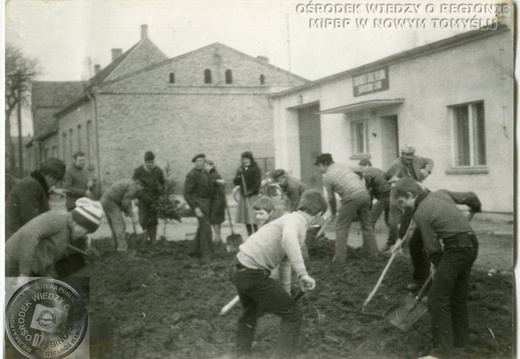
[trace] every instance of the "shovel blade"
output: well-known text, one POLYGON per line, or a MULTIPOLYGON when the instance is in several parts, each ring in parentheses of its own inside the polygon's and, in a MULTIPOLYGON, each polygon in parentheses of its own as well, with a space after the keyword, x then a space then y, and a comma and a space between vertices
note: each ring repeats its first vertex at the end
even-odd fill
POLYGON ((239 246, 243 243, 241 235, 233 233, 226 238, 226 248, 227 252, 238 252, 239 246))
POLYGON ((428 309, 426 303, 420 302, 412 298, 407 298, 404 304, 395 306, 395 305, 386 312, 385 312, 384 316, 391 324, 404 331, 408 330, 418 320, 426 313, 428 309))

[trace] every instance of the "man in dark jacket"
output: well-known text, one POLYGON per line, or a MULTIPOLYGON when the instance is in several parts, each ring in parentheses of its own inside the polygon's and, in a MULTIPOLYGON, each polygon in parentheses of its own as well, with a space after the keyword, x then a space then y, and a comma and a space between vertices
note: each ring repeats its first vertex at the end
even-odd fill
POLYGON ((400 206, 410 209, 413 213, 413 217, 421 234, 423 243, 431 263, 434 274, 433 282, 429 295, 429 311, 431 316, 433 348, 428 355, 440 358, 452 358, 462 354, 468 341, 469 331, 469 323, 467 303, 469 291, 469 283, 471 268, 477 256, 478 250, 478 241, 466 217, 446 195, 427 191, 411 178, 404 178, 396 182, 393 192, 393 196, 400 206))
POLYGON ((80 151, 73 154, 73 162, 71 166, 67 168, 65 173, 63 187, 66 191, 66 209, 70 212, 75 208, 75 204, 78 199, 84 197, 92 198, 92 193, 91 189, 93 184, 89 178, 89 174, 84 168, 86 159, 85 154, 80 151))
MULTIPOLYGON (((404 145, 401 149, 401 156, 393 162, 387 172, 387 178, 391 183, 401 178, 411 178, 418 182, 423 182, 431 173, 433 169, 433 163, 432 159, 415 156, 415 147, 408 145, 404 145)), ((389 219, 389 238, 383 248, 383 252, 387 250, 396 242, 398 234, 398 228, 403 218, 403 212, 395 202, 394 200, 390 200, 389 219)))
POLYGON ((45 212, 49 211, 49 195, 52 188, 57 182, 62 180, 64 176, 66 168, 64 162, 56 158, 50 158, 42 163, 39 169, 34 171, 28 176, 18 181, 9 193, 6 205, 6 240, 19 229, 33 218, 45 212))
POLYGON ((385 172, 377 168, 372 167, 371 161, 367 159, 363 159, 358 163, 362 167, 363 175, 365 182, 366 188, 372 199, 374 198, 378 201, 372 206, 370 213, 370 219, 374 227, 380 215, 384 212, 384 217, 386 225, 389 226, 389 210, 390 200, 391 184, 387 181, 385 172))
MULTIPOLYGON (((427 255, 424 248, 419 227, 413 233, 410 239, 409 245, 411 258, 413 267, 413 278, 414 282, 408 285, 406 289, 415 290, 421 287, 428 277, 430 267, 427 255)), ((433 192, 440 198, 457 205, 466 205, 470 211, 469 219, 476 213, 481 212, 481 203, 479 197, 473 192, 454 192, 443 189, 433 192)), ((410 211, 408 215, 404 217, 399 230, 399 238, 404 238, 405 236, 413 216, 413 211, 410 211)))
POLYGON ((290 206, 289 211, 292 212, 297 210, 300 200, 301 196, 306 189, 306 185, 301 181, 293 177, 288 175, 283 169, 278 169, 272 172, 272 176, 273 180, 278 183, 285 195, 289 198, 290 202, 290 206))
POLYGON ((156 240, 158 222, 157 203, 164 190, 165 178, 163 170, 155 165, 155 155, 150 151, 146 151, 144 158, 144 164, 137 168, 134 172, 133 179, 141 182, 144 188, 138 193, 139 221, 141 226, 150 240, 152 242, 156 240))
POLYGON ((196 235, 192 243, 189 255, 195 257, 205 257, 212 253, 212 234, 209 217, 210 211, 211 199, 213 192, 213 183, 208 172, 204 168, 206 159, 204 154, 197 154, 192 160, 195 166, 187 175, 185 181, 183 194, 185 199, 197 218, 198 224, 196 235))

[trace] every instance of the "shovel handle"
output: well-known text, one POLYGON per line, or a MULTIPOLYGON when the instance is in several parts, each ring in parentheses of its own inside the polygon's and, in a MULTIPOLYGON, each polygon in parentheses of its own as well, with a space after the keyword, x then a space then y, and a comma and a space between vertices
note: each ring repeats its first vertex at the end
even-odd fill
MULTIPOLYGON (((396 255, 398 251, 398 248, 394 248, 391 256, 388 262, 378 280, 375 286, 363 304, 363 312, 365 308, 369 303, 379 288, 388 270, 396 255)), ((416 222, 412 219, 407 230, 403 240, 399 243, 399 247, 408 240, 416 229, 416 222)))
POLYGON ((363 312, 365 308, 369 303, 379 288, 387 272, 397 253, 397 251, 394 251, 391 256, 388 262, 378 280, 375 286, 363 304, 363 308, 362 310, 363 312))

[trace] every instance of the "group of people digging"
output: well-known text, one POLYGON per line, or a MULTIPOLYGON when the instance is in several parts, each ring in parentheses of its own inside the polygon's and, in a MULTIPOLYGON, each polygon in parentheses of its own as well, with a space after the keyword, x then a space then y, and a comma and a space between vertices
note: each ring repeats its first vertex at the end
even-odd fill
MULTIPOLYGON (((414 269, 414 282, 408 289, 414 289, 422 285, 431 272, 433 279, 428 298, 428 304, 432 326, 432 343, 429 358, 464 358, 469 332, 469 324, 467 304, 470 272, 478 252, 478 242, 469 222, 473 213, 481 211, 481 203, 473 192, 429 191, 420 183, 433 171, 433 161, 415 155, 415 148, 405 145, 401 150, 401 156, 394 161, 386 173, 372 168, 369 161, 361 161, 361 169, 334 162, 331 154, 320 154, 314 163, 323 174, 323 182, 327 191, 328 205, 320 192, 309 190, 304 192, 293 211, 263 226, 240 246, 230 270, 230 277, 238 292, 243 310, 238 322, 236 349, 238 357, 250 355, 258 316, 264 311, 274 313, 281 318, 280 332, 274 358, 296 358, 297 340, 302 320, 302 314, 290 292, 291 266, 298 279, 302 291, 314 290, 316 281, 306 271, 303 252, 306 231, 318 216, 336 216, 336 234, 334 262, 341 264, 346 260, 347 242, 350 225, 356 216, 362 224, 363 246, 369 255, 377 256, 378 251, 374 236, 374 225, 381 213, 385 212, 390 236, 381 251, 398 250, 404 238, 408 237, 414 269), (465 203, 470 209, 470 217, 466 216, 456 205, 465 203), (341 208, 336 208, 336 193, 341 197, 341 208), (274 271, 279 273, 279 282, 271 277, 274 271), (413 220, 413 230, 409 236, 405 236, 413 220)), ((297 193, 286 187, 284 193, 297 193)), ((275 173, 286 175, 282 169, 275 173)))
MULTIPOLYGON (((330 154, 320 154, 314 163, 322 173, 328 201, 318 190, 309 190, 305 184, 281 169, 273 172, 272 177, 291 201, 287 214, 277 213, 270 198, 260 196, 262 174, 250 151, 241 154, 241 163, 232 182, 241 188, 236 222, 245 224, 249 238, 241 244, 230 268, 230 278, 237 290, 243 308, 237 327, 237 357, 250 355, 257 321, 262 312, 271 312, 281 317, 279 340, 275 352, 276 358, 292 358, 296 356, 297 342, 303 315, 290 293, 291 271, 296 275, 302 291, 315 290, 316 282, 308 273, 305 264, 305 241, 307 230, 321 218, 335 218, 336 234, 334 262, 341 266, 347 259, 348 237, 351 224, 357 217, 361 224, 364 248, 369 255, 377 258, 379 252, 374 235, 375 221, 384 213, 389 235, 381 251, 397 250, 408 237, 415 278, 409 290, 422 285, 431 272, 435 274, 429 294, 429 309, 432 320, 432 356, 439 358, 461 358, 468 339, 468 319, 467 302, 470 272, 478 251, 478 242, 466 216, 458 209, 457 204, 467 204, 473 213, 481 211, 479 198, 472 192, 429 191, 421 183, 433 171, 433 161, 416 156, 414 147, 403 146, 401 154, 386 172, 373 168, 368 160, 362 160, 359 167, 354 168, 334 161, 330 154), (416 227, 411 236, 405 235, 412 221, 416 227), (341 198, 341 206, 337 207, 336 194, 341 198), (279 280, 271 275, 276 272, 279 280)), ((6 276, 56 276, 55 264, 72 250, 77 250, 70 240, 84 239, 98 228, 104 211, 112 231, 117 251, 128 253, 123 214, 130 216, 134 225, 138 225, 131 203, 137 197, 139 201, 139 223, 150 242, 157 241, 157 201, 164 191, 165 179, 163 171, 155 165, 155 155, 149 151, 145 153, 144 164, 135 170, 133 178, 117 181, 103 193, 99 202, 93 200, 93 181, 84 170, 84 154, 75 154, 72 169, 66 171, 64 162, 55 158, 45 161, 38 170, 13 185, 6 202, 6 276), (67 195, 67 213, 49 211, 48 196, 53 191, 67 195), (55 189, 54 184, 67 177, 63 190, 55 189)), ((195 167, 187 174, 183 194, 198 221, 197 232, 189 252, 193 257, 205 257, 213 252, 212 224, 216 242, 221 242, 220 229, 226 207, 224 182, 212 162, 207 160, 203 153, 192 158, 195 167)))

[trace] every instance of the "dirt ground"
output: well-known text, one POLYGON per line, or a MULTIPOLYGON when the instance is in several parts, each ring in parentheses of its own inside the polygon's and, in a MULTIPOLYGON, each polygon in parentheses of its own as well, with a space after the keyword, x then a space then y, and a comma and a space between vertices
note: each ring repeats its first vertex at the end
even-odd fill
MULTIPOLYGON (((212 259, 192 259, 185 254, 196 227, 194 218, 185 218, 181 224, 171 224, 163 228, 167 241, 162 241, 156 245, 135 245, 135 256, 122 256, 112 251, 106 228, 100 228, 93 243, 100 253, 100 258, 91 259, 74 276, 90 278, 90 358, 141 358, 145 359, 174 358, 230 358, 234 347, 236 322, 240 313, 240 303, 225 317, 218 316, 219 310, 237 294, 228 277, 228 269, 234 256, 218 246, 212 259)), ((309 242, 310 258, 307 262, 309 273, 318 281, 316 290, 303 296, 299 303, 304 313, 298 359, 322 358, 399 359, 417 358, 426 354, 431 341, 429 313, 424 314, 408 331, 399 330, 383 318, 361 315, 347 310, 361 310, 364 301, 374 286, 390 255, 386 253, 376 259, 368 259, 359 248, 350 248, 347 263, 342 266, 332 265, 333 241, 326 239, 309 242)), ((479 256, 472 272, 469 306, 470 312, 470 332, 469 359, 485 358, 496 359, 513 358, 514 301, 513 276, 513 221, 479 215, 471 222, 480 241, 479 256)), ((412 276, 410 258, 398 256, 378 292, 366 309, 370 313, 382 314, 393 305, 413 296, 405 289, 412 276)), ((253 351, 253 359, 268 358, 276 341, 279 319, 268 313, 259 320, 253 351)), ((359 227, 354 223, 348 244, 357 247, 361 244, 359 227)), ((386 228, 380 222, 376 228, 376 236, 380 246, 384 240, 386 228)), ((332 225, 326 232, 326 238, 333 238, 334 233, 332 225)), ((236 230, 246 239, 242 226, 235 226, 236 230)), ((230 234, 229 227, 224 225, 223 232, 224 237, 230 234)))
MULTIPOLYGON (((91 358, 228 358, 233 351, 235 326, 240 310, 239 304, 225 317, 218 317, 219 310, 236 295, 234 288, 228 279, 228 269, 233 257, 222 247, 217 248, 214 258, 202 260, 186 256, 189 241, 163 242, 154 246, 141 244, 133 258, 122 257, 110 251, 108 240, 100 240, 95 243, 102 256, 74 275, 90 277, 91 283, 90 311, 91 315, 91 358)), ((387 256, 376 259, 367 259, 360 248, 350 249, 347 265, 335 266, 330 263, 333 252, 332 241, 320 240, 310 244, 309 271, 318 283, 317 290, 304 296, 300 301, 304 314, 299 358, 340 358, 397 359, 416 358, 428 352, 430 340, 430 321, 427 313, 409 331, 402 331, 382 319, 348 312, 344 309, 360 310, 387 261, 387 256)), ((470 358, 512 358, 513 328, 513 277, 508 271, 491 275, 477 268, 472 272, 470 303, 471 330, 470 337, 470 358)), ((409 258, 398 257, 392 266, 382 286, 366 310, 379 314, 408 295, 406 288, 411 276, 409 258)), ((270 314, 260 318, 253 358, 268 358, 276 339, 278 319, 270 314)))

